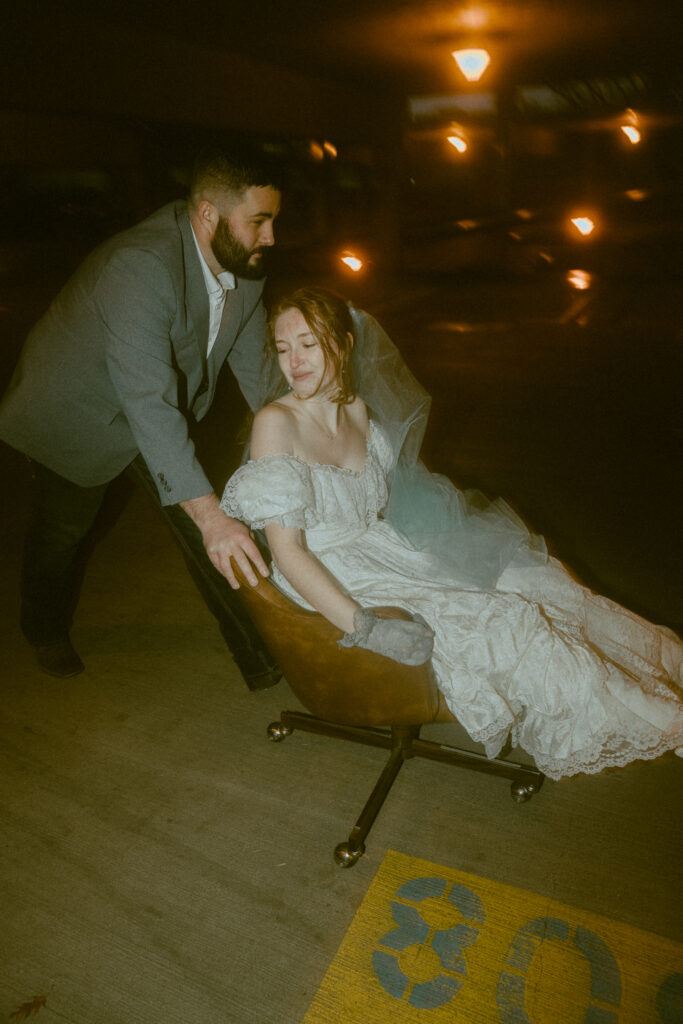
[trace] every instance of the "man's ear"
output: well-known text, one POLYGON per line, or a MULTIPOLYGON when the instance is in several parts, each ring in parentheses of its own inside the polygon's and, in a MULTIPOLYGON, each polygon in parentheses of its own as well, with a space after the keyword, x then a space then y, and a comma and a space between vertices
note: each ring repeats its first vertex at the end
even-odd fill
POLYGON ((219 219, 218 210, 210 200, 206 199, 202 199, 197 205, 196 210, 196 216, 201 225, 208 231, 212 233, 219 219))
POLYGON ((354 337, 352 333, 351 332, 347 332, 347 336, 349 340, 349 345, 350 349, 353 349, 354 343, 354 337))

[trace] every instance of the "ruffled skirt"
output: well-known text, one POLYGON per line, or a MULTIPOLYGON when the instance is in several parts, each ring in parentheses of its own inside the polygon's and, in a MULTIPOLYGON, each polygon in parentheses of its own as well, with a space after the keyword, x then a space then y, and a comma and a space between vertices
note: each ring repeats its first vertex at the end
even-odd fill
MULTIPOLYGON (((639 759, 649 759, 683 746, 683 704, 681 700, 683 645, 672 631, 649 623, 624 608, 576 583, 558 561, 544 558, 537 545, 511 541, 508 526, 498 526, 506 548, 504 567, 491 586, 474 583, 466 568, 459 579, 453 558, 421 549, 381 519, 350 543, 316 550, 315 530, 307 533, 308 545, 346 591, 364 606, 395 605, 423 616, 435 632, 433 664, 438 683, 449 707, 474 740, 485 745, 487 756, 496 756, 508 739, 527 750, 540 770, 554 780, 580 772, 593 773, 639 759)), ((306 604, 275 569, 274 581, 299 603, 306 604)), ((495 563, 495 544, 490 545, 489 565, 495 563)))

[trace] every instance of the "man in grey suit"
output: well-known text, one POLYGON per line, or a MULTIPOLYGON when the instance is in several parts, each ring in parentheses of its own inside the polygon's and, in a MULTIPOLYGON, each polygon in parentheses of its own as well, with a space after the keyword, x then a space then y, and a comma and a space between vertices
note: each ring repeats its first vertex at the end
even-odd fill
POLYGON ((267 330, 262 298, 265 252, 274 243, 273 224, 281 206, 277 170, 255 153, 213 150, 202 153, 195 163, 188 200, 171 203, 138 225, 105 242, 83 262, 30 334, 0 408, 0 437, 32 460, 36 489, 35 513, 26 538, 23 569, 21 625, 43 671, 69 677, 84 667, 69 638, 79 558, 109 483, 125 470, 134 475, 160 504, 248 685, 254 689, 274 684, 281 674, 238 601, 233 559, 251 583, 269 572, 246 526, 225 516, 195 452, 190 429, 210 408, 220 367, 227 361, 252 409, 257 407, 259 371, 267 330))

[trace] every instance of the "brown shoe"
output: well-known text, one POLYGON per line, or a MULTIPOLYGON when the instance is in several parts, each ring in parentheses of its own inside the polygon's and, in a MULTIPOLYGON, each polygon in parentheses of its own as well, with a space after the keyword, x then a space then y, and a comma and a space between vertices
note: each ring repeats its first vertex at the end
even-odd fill
POLYGON ((37 646, 33 648, 38 666, 44 672, 54 677, 66 678, 74 676, 84 671, 85 666, 69 641, 65 640, 54 644, 37 646))

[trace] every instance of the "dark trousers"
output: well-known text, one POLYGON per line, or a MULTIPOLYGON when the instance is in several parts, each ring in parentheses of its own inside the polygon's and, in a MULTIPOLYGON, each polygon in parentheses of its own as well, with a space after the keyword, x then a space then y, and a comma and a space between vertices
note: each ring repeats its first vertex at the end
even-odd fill
MULTIPOLYGON (((21 629, 31 645, 37 646, 55 643, 67 639, 78 594, 80 578, 89 534, 104 500, 108 484, 92 487, 80 487, 36 462, 32 462, 35 492, 33 517, 26 534, 21 583, 21 629)), ((278 670, 275 663, 244 609, 238 595, 213 565, 205 551, 199 529, 178 505, 161 506, 156 488, 142 457, 138 456, 126 472, 141 486, 160 509, 180 546, 191 574, 207 605, 216 618, 224 638, 248 684, 259 684, 258 677, 278 670)))

